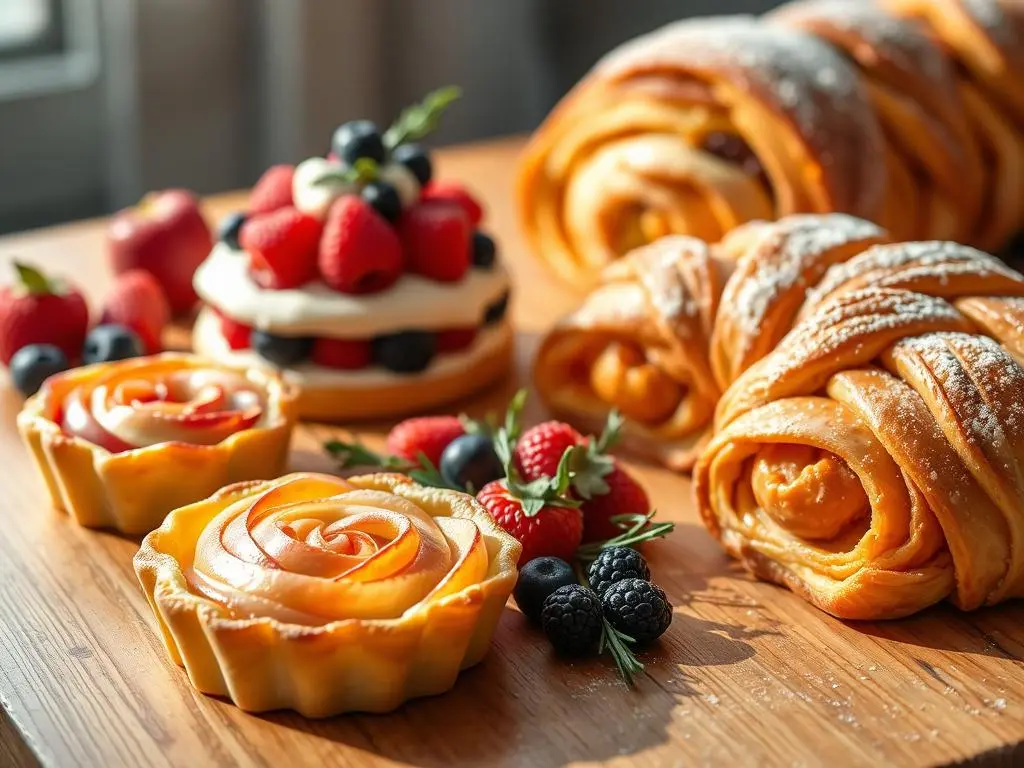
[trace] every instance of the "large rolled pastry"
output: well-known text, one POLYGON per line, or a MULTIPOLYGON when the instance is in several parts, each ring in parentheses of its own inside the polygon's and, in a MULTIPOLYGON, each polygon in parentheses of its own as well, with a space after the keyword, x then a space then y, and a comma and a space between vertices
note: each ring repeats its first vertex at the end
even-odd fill
POLYGON ((521 218, 534 250, 568 283, 593 285, 605 265, 633 249, 670 233, 716 241, 742 223, 803 212, 845 212, 880 223, 898 239, 953 239, 991 250, 1001 248, 1024 224, 1024 0, 806 0, 786 5, 764 18, 741 17, 688 20, 670 25, 614 49, 564 98, 532 138, 521 164, 517 188, 521 218))

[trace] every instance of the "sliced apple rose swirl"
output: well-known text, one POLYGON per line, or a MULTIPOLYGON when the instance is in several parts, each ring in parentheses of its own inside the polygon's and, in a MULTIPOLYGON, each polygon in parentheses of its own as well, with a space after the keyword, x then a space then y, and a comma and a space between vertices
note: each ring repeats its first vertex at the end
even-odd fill
POLYGON ((299 472, 271 481, 233 484, 202 501, 171 512, 161 526, 144 538, 134 566, 153 609, 171 658, 185 668, 193 685, 204 693, 228 697, 248 712, 290 708, 310 717, 325 717, 349 711, 387 712, 410 698, 441 693, 453 687, 460 671, 482 660, 516 578, 520 544, 498 526, 474 498, 460 492, 419 486, 400 474, 381 474, 344 478, 299 472))
POLYGON ((273 372, 230 369, 192 355, 169 353, 77 368, 48 379, 36 395, 28 399, 18 417, 18 427, 43 476, 54 506, 69 513, 78 523, 90 527, 111 527, 126 533, 145 533, 156 527, 170 510, 203 498, 228 483, 274 477, 284 470, 295 413, 296 392, 273 372))

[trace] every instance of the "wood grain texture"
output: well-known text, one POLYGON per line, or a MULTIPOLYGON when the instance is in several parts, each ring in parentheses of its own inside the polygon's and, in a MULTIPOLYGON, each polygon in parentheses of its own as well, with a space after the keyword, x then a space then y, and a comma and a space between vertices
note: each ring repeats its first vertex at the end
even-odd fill
MULTIPOLYGON (((442 697, 410 703, 391 715, 308 721, 290 713, 250 716, 224 702, 195 693, 164 652, 130 563, 138 540, 84 530, 51 509, 13 427, 20 400, 6 383, 0 394, 0 477, 5 491, 0 507, 0 695, 7 718, 0 728, 0 765, 31 764, 33 754, 46 766, 320 765, 325 766, 455 765, 548 766, 607 761, 611 765, 921 765, 966 761, 983 764, 1020 760, 1024 725, 1024 615, 1020 602, 967 615, 940 606, 912 619, 883 624, 847 624, 828 617, 782 589, 754 582, 737 570, 701 526, 691 503, 689 482, 662 469, 633 464, 662 514, 679 522, 676 534, 648 550, 655 577, 677 605, 675 620, 660 647, 643 656, 648 666, 635 691, 620 685, 606 660, 567 663, 554 657, 544 639, 511 607, 502 619, 491 655, 442 697)), ((517 233, 511 202, 512 166, 520 144, 508 141, 446 151, 440 159, 441 175, 464 178, 481 193, 490 210, 489 226, 496 234, 519 287, 512 309, 519 325, 517 381, 462 406, 473 415, 502 406, 514 388, 528 381, 528 366, 542 329, 575 302, 529 258, 517 233)), ((95 298, 110 281, 103 262, 103 222, 89 222, 0 239, 0 262, 17 257, 74 275, 95 298)), ((339 429, 304 426, 294 440, 294 469, 331 469, 318 444, 339 429)), ((241 204, 238 196, 211 201, 212 216, 241 204)), ((386 424, 356 429, 369 442, 380 442, 386 424)), ((544 417, 535 402, 527 417, 544 417)))

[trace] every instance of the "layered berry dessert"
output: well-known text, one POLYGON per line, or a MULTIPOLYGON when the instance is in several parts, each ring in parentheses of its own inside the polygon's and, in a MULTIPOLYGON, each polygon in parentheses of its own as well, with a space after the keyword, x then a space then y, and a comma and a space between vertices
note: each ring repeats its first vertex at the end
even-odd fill
POLYGON ((365 119, 344 124, 334 133, 330 155, 270 168, 254 187, 247 212, 230 215, 221 225, 219 241, 195 275, 195 288, 205 305, 194 325, 194 350, 220 362, 241 367, 272 365, 301 387, 300 412, 303 417, 336 420, 390 416, 418 411, 462 397, 504 376, 511 362, 512 332, 506 316, 510 283, 493 239, 480 229, 483 209, 460 184, 434 181, 430 154, 415 141, 428 133, 455 93, 443 88, 408 110, 384 133, 365 119))

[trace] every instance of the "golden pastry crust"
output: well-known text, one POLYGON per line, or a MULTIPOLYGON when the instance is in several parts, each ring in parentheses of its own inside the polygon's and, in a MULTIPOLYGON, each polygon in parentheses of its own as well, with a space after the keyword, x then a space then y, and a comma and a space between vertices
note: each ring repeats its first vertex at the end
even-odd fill
POLYGON ((185 668, 193 685, 204 693, 228 697, 248 712, 289 708, 309 717, 324 717, 351 711, 388 712, 410 698, 442 693, 453 686, 460 671, 482 660, 516 579, 521 544, 501 529, 471 496, 447 490, 423 488, 402 475, 384 474, 342 478, 300 472, 271 481, 233 484, 204 500, 174 511, 143 542, 134 563, 172 659, 185 668))
POLYGON ((206 496, 226 483, 272 477, 284 470, 295 414, 297 391, 273 374, 259 371, 235 372, 193 355, 166 353, 154 356, 77 368, 50 378, 36 395, 27 400, 17 418, 18 427, 43 477, 54 506, 88 527, 111 527, 125 533, 144 533, 156 527, 170 510, 206 496), (209 397, 202 377, 229 376, 228 381, 240 383, 245 413, 230 407, 184 426, 173 417, 189 406, 187 400, 137 402, 135 389, 170 386, 179 376, 198 375, 195 399, 209 397), (99 427, 105 439, 115 443, 111 450, 78 434, 69 434, 61 425, 68 412, 69 397, 74 399, 75 406, 88 411, 94 425, 97 417, 130 442, 99 427), (151 442, 143 438, 148 434, 163 436, 151 442), (194 433, 196 442, 188 442, 189 432, 194 433), (179 433, 182 439, 165 439, 179 433))

